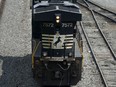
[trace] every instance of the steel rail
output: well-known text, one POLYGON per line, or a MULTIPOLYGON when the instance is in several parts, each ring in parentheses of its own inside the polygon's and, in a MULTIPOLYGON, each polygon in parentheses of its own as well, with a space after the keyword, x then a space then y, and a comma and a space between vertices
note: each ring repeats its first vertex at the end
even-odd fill
POLYGON ((81 5, 89 10, 90 10, 90 11, 95 22, 100 33, 104 40, 110 51, 114 59, 115 60, 116 60, 116 56, 112 48, 104 34, 101 29, 98 23, 93 11, 90 7, 88 3, 84 0, 83 0, 87 6, 84 5, 78 2, 77 3, 81 5))
POLYGON ((84 5, 80 2, 77 1, 78 4, 86 8, 88 8, 88 7, 84 5))
POLYGON ((109 10, 105 8, 100 6, 89 0, 85 0, 85 1, 90 3, 98 7, 111 13, 115 15, 116 15, 116 13, 109 10))
MULTIPOLYGON (((100 74, 100 76, 102 80, 105 87, 108 87, 108 85, 107 81, 104 76, 103 72, 100 67, 97 61, 97 59, 93 50, 90 42, 85 31, 83 30, 85 30, 81 21, 80 24, 81 27, 86 40, 90 50, 94 61, 100 74)), ((90 8, 89 4, 84 0, 83 0, 86 4, 88 7, 88 11, 89 9, 91 13, 96 24, 99 31, 101 35, 105 41, 106 45, 107 44, 108 47, 108 49, 110 45, 109 44, 106 39, 106 38, 101 30, 101 29, 94 14, 94 13, 90 8), (106 42, 107 42, 108 43, 106 43, 106 42)), ((114 55, 112 53, 113 58, 114 57, 115 53, 114 55)), ((111 53, 111 50, 110 51, 111 53)))
MULTIPOLYGON (((98 5, 88 0, 83 0, 86 4, 89 8, 90 7, 88 3, 88 2, 91 3, 91 4, 96 6, 106 11, 115 15, 116 15, 116 13, 113 12, 107 9, 105 9, 105 8, 98 5)), ((94 10, 93 11, 107 18, 113 20, 111 21, 116 22, 116 20, 112 18, 101 13, 94 10)))
POLYGON ((92 9, 91 11, 89 4, 84 0, 83 0, 87 5, 89 10, 90 10, 91 13, 96 24, 98 29, 104 40, 110 51, 114 59, 115 60, 116 60, 116 56, 112 48, 104 34, 100 27, 100 25, 98 23, 94 13, 92 9))
POLYGON ((110 18, 112 17, 107 16, 102 13, 99 12, 95 10, 93 10, 94 12, 107 18, 116 23, 116 19, 110 18))
POLYGON ((83 24, 84 23, 80 22, 80 25, 85 38, 89 47, 91 54, 96 65, 99 73, 100 73, 100 76, 102 80, 105 87, 108 87, 108 85, 106 81, 102 71, 97 61, 97 59, 94 52, 89 40, 89 39, 86 32, 85 31, 84 26, 83 28, 83 24))
MULTIPOLYGON (((116 19, 114 19, 101 13, 95 10, 91 9, 92 10, 96 13, 106 18, 107 18, 116 23, 116 19)), ((77 3, 84 7, 90 9, 88 7, 77 1, 77 3)))

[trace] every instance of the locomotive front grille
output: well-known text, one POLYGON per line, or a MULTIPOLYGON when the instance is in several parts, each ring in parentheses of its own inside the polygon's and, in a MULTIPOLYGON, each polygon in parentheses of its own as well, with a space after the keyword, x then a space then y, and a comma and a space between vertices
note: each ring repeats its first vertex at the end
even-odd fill
POLYGON ((42 34, 42 44, 43 48, 50 49, 64 49, 64 46, 65 46, 65 49, 69 49, 72 48, 73 44, 73 34, 65 35, 52 35, 46 34, 42 34), (64 44, 65 44, 65 45, 64 45, 64 44))

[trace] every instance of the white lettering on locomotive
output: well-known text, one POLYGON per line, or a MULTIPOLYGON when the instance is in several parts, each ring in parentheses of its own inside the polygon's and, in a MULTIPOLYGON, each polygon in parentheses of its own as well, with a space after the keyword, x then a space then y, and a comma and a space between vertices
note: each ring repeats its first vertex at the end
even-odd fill
POLYGON ((62 27, 73 27, 73 23, 62 23, 62 27))
POLYGON ((52 23, 43 23, 43 27, 54 27, 54 24, 52 23))
MULTIPOLYGON (((73 27, 73 23, 62 23, 61 26, 62 28, 73 27)), ((43 23, 43 27, 49 27, 53 28, 54 27, 54 23, 43 23)))

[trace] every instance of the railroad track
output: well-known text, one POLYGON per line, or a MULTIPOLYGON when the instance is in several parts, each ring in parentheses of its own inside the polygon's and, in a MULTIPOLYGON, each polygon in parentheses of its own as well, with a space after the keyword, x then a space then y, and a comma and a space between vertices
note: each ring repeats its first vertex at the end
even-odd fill
POLYGON ((83 22, 80 22, 80 25, 82 30, 87 42, 94 61, 100 74, 102 80, 105 87, 116 87, 116 63, 115 58, 116 60, 115 54, 107 39, 102 31, 100 27, 100 25, 99 25, 94 12, 89 5, 88 2, 84 1, 83 5, 81 5, 82 1, 80 2, 79 3, 80 6, 83 6, 81 10, 81 11, 85 12, 85 16, 88 15, 90 16, 86 18, 84 18, 83 22), (86 8, 83 8, 84 7, 86 8))
MULTIPOLYGON (((100 26, 97 20, 94 12, 87 2, 84 0, 83 0, 84 2, 83 3, 86 2, 84 3, 88 5, 87 6, 83 5, 82 2, 82 0, 80 4, 80 2, 76 2, 83 7, 87 8, 90 12, 91 14, 89 15, 93 15, 90 17, 93 18, 94 22, 95 22, 96 26, 103 38, 103 39, 108 47, 114 59, 115 60, 116 60, 116 56, 114 51, 109 43, 107 39, 100 26)), ((85 14, 86 14, 86 13, 85 12, 85 14)))
POLYGON ((116 13, 111 11, 92 2, 92 1, 84 0, 84 2, 86 2, 86 3, 83 3, 83 1, 80 1, 76 3, 80 4, 82 6, 86 7, 86 8, 91 8, 92 11, 108 19, 110 19, 112 21, 116 23, 116 13), (89 7, 88 7, 89 4, 89 7), (87 5, 87 6, 86 6, 87 5))
POLYGON ((94 2, 87 0, 86 0, 89 5, 93 10, 94 12, 103 16, 111 20, 116 23, 116 13, 109 10, 94 3, 94 2))

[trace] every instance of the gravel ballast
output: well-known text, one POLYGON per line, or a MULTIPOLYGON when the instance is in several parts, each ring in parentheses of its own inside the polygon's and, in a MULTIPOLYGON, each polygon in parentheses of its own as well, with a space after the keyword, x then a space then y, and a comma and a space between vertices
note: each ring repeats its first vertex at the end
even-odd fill
MULTIPOLYGON (((0 21, 0 61, 0 87, 39 87, 37 83, 33 78, 31 68, 31 11, 29 6, 30 4, 30 0, 6 0, 4 10, 2 17, 0 21)), ((89 52, 88 48, 86 44, 86 42, 84 39, 84 60, 83 65, 82 80, 75 86, 73 87, 103 87, 99 74, 89 52)))
POLYGON ((105 7, 105 8, 115 12, 116 14, 116 0, 90 0, 88 1, 92 1, 101 6, 105 7))

